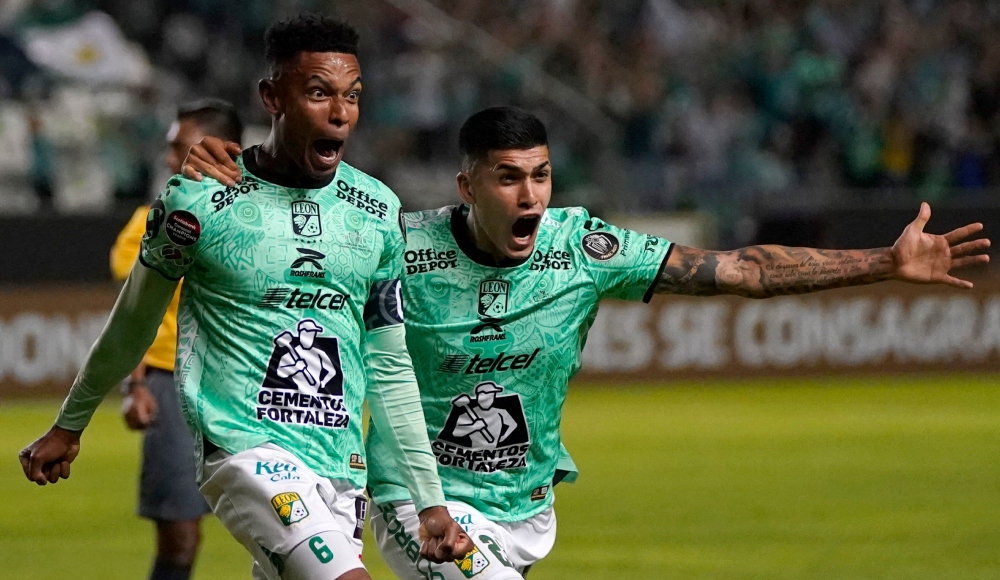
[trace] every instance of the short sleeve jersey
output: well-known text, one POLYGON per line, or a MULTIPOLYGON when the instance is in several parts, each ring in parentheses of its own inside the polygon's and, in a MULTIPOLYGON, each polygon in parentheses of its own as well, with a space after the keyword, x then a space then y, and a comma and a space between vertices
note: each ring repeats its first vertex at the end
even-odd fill
POLYGON ((362 345, 367 330, 403 321, 397 294, 404 247, 398 198, 382 183, 342 162, 330 184, 318 189, 292 189, 263 180, 246 154, 238 160, 244 176, 242 183, 228 188, 209 178, 199 183, 176 175, 149 211, 140 257, 143 264, 169 278, 185 278, 178 312, 178 337, 175 374, 182 396, 182 409, 197 438, 196 452, 202 453, 202 439, 233 454, 269 441, 291 452, 322 476, 345 479, 362 488, 366 482, 361 416, 367 384, 362 345))
MULTIPOLYGON (((568 382, 580 367, 582 350, 601 298, 647 299, 672 247, 668 240, 614 227, 588 215, 583 208, 549 209, 542 218, 532 257, 517 266, 499 267, 477 257, 464 224, 467 209, 460 206, 405 215, 408 234, 403 285, 408 349, 413 359, 429 434, 446 497, 470 504, 495 521, 518 521, 532 516, 551 506, 553 480, 561 454, 560 419, 568 382)), ((409 499, 403 482, 387 460, 381 433, 371 430, 368 441, 370 464, 369 485, 376 503, 409 499)))

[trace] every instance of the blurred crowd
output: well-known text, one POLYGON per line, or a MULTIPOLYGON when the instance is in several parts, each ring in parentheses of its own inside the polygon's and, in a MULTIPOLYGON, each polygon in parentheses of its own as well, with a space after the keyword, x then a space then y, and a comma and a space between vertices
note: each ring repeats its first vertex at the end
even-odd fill
POLYGON ((551 129, 557 201, 646 211, 696 208, 726 215, 761 197, 787 195, 823 199, 833 190, 854 198, 888 193, 930 200, 991 195, 1000 181, 1000 1, 972 0, 247 0, 5 0, 0 6, 0 174, 0 211, 18 207, 9 193, 21 186, 39 206, 81 210, 106 208, 111 201, 144 199, 162 180, 160 158, 164 133, 178 101, 205 96, 221 97, 237 104, 251 128, 247 143, 260 142, 269 123, 258 103, 255 82, 263 73, 263 31, 272 20, 307 9, 345 17, 361 29, 365 93, 360 130, 349 148, 348 161, 392 183, 410 208, 450 201, 457 164, 457 128, 468 114, 490 104, 520 104, 540 113, 551 129), (72 45, 67 30, 84 39, 72 45))

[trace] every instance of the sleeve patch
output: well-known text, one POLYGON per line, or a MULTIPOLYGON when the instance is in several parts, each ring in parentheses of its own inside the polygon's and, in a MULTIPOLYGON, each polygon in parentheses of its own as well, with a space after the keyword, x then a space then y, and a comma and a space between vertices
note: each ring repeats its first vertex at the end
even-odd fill
POLYGON ((590 233, 584 236, 581 241, 582 247, 586 254, 595 260, 601 261, 605 261, 609 260, 617 254, 620 248, 620 243, 617 237, 609 232, 600 231, 590 233))
POLYGON ((196 243, 200 237, 201 231, 201 226, 199 220, 191 213, 183 210, 179 210, 171 213, 167 216, 165 228, 166 234, 169 240, 175 244, 181 246, 190 246, 196 243))
POLYGON ((165 208, 162 199, 158 198, 151 204, 147 215, 145 231, 145 239, 149 239, 154 238, 159 235, 162 226, 165 218, 165 208))
POLYGON ((393 325, 402 324, 404 320, 401 293, 401 287, 399 279, 393 279, 373 283, 364 311, 364 317, 366 329, 371 330, 393 325))

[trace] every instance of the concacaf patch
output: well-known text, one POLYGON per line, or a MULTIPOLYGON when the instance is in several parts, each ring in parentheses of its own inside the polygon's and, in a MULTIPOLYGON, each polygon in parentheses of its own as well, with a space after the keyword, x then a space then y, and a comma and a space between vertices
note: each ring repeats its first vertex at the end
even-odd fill
POLYGON ((286 492, 274 496, 271 501, 272 506, 284 525, 287 526, 298 522, 308 517, 309 513, 304 503, 298 494, 294 492, 286 492))
POLYGON ((455 563, 466 578, 472 578, 484 570, 489 566, 489 562, 485 555, 480 552, 477 546, 461 560, 455 560, 455 563))

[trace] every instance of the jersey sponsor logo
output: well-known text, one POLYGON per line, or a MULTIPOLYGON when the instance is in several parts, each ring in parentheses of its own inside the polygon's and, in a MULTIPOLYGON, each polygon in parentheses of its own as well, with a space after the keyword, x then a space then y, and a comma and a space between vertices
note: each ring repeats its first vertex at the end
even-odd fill
POLYGON ((659 243, 659 239, 649 235, 646 239, 644 249, 645 252, 649 252, 656 253, 656 247, 659 243))
POLYGON ((599 261, 606 261, 610 259, 618 252, 620 245, 618 238, 612 234, 607 232, 594 232, 584 236, 581 241, 582 247, 587 254, 592 258, 599 261))
POLYGON ((311 309, 338 311, 343 309, 347 302, 347 296, 337 292, 326 292, 321 289, 311 292, 302 292, 299 288, 279 287, 267 289, 257 305, 266 308, 280 308, 304 310, 311 309))
POLYGON ((386 534, 393 539, 414 566, 417 574, 426 580, 444 580, 444 576, 431 568, 435 565, 420 555, 420 549, 419 538, 415 538, 414 534, 407 532, 404 523, 398 519, 396 509, 391 503, 376 505, 381 517, 386 524, 386 534))
POLYGON ((170 213, 167 217, 165 223, 165 229, 168 239, 175 244, 179 246, 191 246, 200 238, 201 228, 199 220, 191 213, 183 210, 179 210, 170 213))
POLYGON ((507 355, 504 351, 493 357, 481 357, 479 353, 472 356, 465 354, 457 354, 447 355, 437 370, 446 373, 483 374, 511 370, 522 370, 530 367, 542 348, 538 348, 529 354, 515 354, 507 355))
POLYGON ((211 196, 211 201, 214 205, 215 214, 219 212, 227 207, 231 206, 239 196, 249 194, 250 192, 259 190, 259 185, 253 177, 246 176, 241 183, 235 185, 215 192, 211 196))
POLYGON ((300 321, 296 327, 297 335, 290 331, 283 331, 273 338, 273 348, 262 384, 257 396, 256 416, 258 420, 267 420, 288 424, 310 425, 338 429, 346 428, 350 420, 343 399, 343 372, 339 350, 339 338, 320 335, 325 330, 314 320, 308 318, 300 321))
POLYGON ((367 468, 366 467, 362 455, 358 453, 351 453, 349 460, 349 466, 353 469, 363 470, 367 468))
POLYGON ((557 250, 550 250, 543 254, 540 250, 536 250, 533 256, 533 260, 529 270, 542 271, 550 269, 555 270, 568 270, 572 268, 571 256, 569 252, 557 250))
POLYGON ((322 234, 322 227, 320 217, 320 209, 317 203, 310 201, 296 201, 291 203, 292 228, 294 233, 299 236, 306 237, 315 237, 322 234))
POLYGON ((366 192, 348 184, 342 180, 337 180, 337 188, 336 195, 339 199, 343 200, 360 209, 384 221, 388 210, 388 206, 384 201, 372 196, 366 192))
POLYGON ((162 199, 158 198, 151 203, 147 216, 145 230, 144 239, 148 240, 154 238, 159 235, 160 229, 165 219, 165 208, 162 199))
POLYGON ((309 516, 309 512, 299 494, 295 492, 285 492, 274 496, 271 500, 271 504, 276 513, 281 521, 286 527, 303 520, 309 516))
POLYGON ((464 558, 455 560, 455 563, 466 578, 472 578, 485 570, 489 566, 489 562, 486 556, 480 551, 478 547, 473 547, 473 550, 467 554, 464 558))
POLYGON ((505 340, 508 336, 501 326, 504 321, 502 316, 506 314, 508 308, 510 283, 504 280, 488 279, 480 282, 478 300, 478 312, 481 324, 474 326, 470 333, 470 342, 475 343, 505 340))
POLYGON ((456 250, 438 251, 431 249, 421 249, 416 251, 412 250, 405 251, 404 258, 406 265, 406 274, 411 275, 419 273, 424 273, 457 267, 457 254, 456 250))
POLYGON ((256 461, 255 475, 265 477, 272 482, 301 480, 297 466, 291 463, 276 461, 256 461))
POLYGON ((526 467, 525 457, 530 446, 530 435, 520 396, 515 393, 501 396, 505 388, 492 381, 478 383, 472 395, 462 394, 452 399, 452 407, 443 427, 431 445, 439 465, 465 469, 475 472, 486 473, 526 467))
POLYGON ((321 252, 307 248, 296 248, 299 255, 292 263, 285 275, 289 282, 293 278, 312 280, 326 280, 330 278, 330 274, 324 268, 320 260, 326 260, 326 255, 321 252))
POLYGON ((530 497, 530 501, 539 501, 544 500, 547 496, 549 489, 549 485, 545 485, 539 487, 532 490, 530 497))

